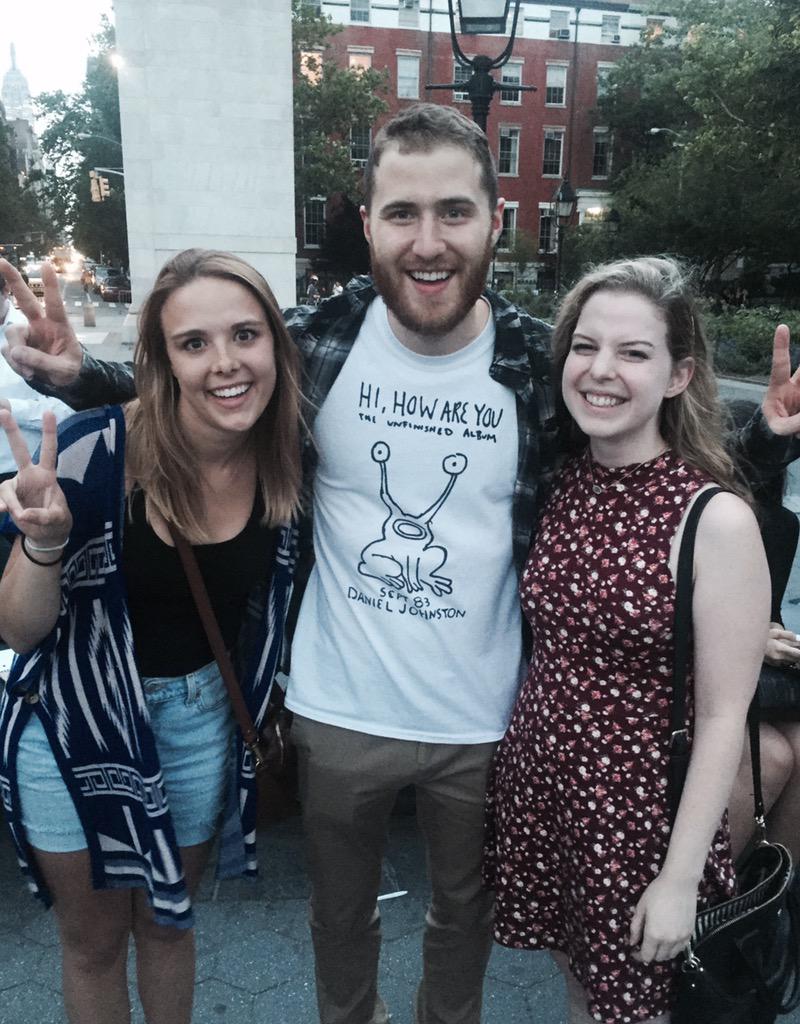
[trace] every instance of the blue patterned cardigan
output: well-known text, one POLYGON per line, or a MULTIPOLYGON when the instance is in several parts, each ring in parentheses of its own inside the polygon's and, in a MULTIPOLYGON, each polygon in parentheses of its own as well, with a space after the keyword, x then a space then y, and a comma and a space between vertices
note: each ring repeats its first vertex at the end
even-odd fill
MULTIPOLYGON (((143 690, 135 664, 121 555, 125 508, 124 485, 125 423, 120 406, 84 412, 65 421, 59 428, 58 478, 74 518, 73 530, 63 558, 61 608, 54 629, 33 652, 15 657, 5 692, 0 693, 0 796, 29 888, 49 905, 49 894, 27 850, 16 780, 16 753, 19 737, 31 713, 38 714, 83 826, 90 853, 93 885, 97 890, 144 886, 158 923, 185 928, 193 925, 192 909, 186 888, 143 690)), ((237 653, 237 668, 247 704, 256 725, 263 720, 279 660, 296 556, 295 529, 282 528, 270 585, 251 595, 237 653)), ((236 730, 236 772, 231 772, 221 837, 218 877, 255 873, 256 788, 252 759, 236 730)), ((15 525, 7 520, 4 532, 16 534, 15 525)))

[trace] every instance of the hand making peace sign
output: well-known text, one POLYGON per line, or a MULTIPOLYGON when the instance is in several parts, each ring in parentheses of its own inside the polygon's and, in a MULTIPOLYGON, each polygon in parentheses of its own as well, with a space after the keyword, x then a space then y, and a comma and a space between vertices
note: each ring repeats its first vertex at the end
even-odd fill
POLYGON ((54 387, 65 386, 73 382, 79 372, 83 357, 83 350, 69 322, 60 293, 59 284, 54 268, 48 263, 44 263, 42 269, 45 309, 27 286, 17 269, 5 260, 0 260, 0 271, 8 284, 20 308, 29 321, 27 325, 11 325, 6 328, 6 346, 3 353, 15 372, 27 379, 34 376, 54 387))
POLYGON ((72 527, 72 516, 56 477, 57 443, 55 414, 47 410, 42 417, 42 436, 39 463, 34 463, 21 432, 9 411, 0 410, 0 424, 5 431, 18 471, 16 476, 0 485, 0 513, 8 512, 21 532, 33 543, 46 548, 59 546, 68 538, 72 527))

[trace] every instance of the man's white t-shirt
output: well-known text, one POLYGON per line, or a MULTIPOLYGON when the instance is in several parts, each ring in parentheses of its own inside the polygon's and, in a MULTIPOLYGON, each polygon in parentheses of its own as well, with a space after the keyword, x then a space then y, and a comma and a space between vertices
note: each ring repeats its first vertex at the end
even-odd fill
POLYGON ((314 434, 320 457, 314 485, 314 539, 316 560, 301 607, 292 649, 292 670, 286 705, 309 719, 379 736, 430 742, 473 744, 498 740, 505 731, 520 678, 521 630, 516 576, 512 555, 512 500, 517 468, 518 436, 514 393, 488 376, 495 342, 492 317, 481 335, 461 351, 445 356, 422 356, 405 348, 392 333, 383 301, 377 298, 371 305, 354 346, 316 418, 314 434))

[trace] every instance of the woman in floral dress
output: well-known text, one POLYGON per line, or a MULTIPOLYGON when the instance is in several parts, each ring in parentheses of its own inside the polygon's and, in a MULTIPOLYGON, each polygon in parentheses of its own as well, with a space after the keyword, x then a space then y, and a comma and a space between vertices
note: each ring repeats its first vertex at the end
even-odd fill
POLYGON ((725 809, 741 753, 746 714, 758 674, 769 613, 769 579, 755 517, 742 497, 720 437, 715 388, 702 326, 680 268, 670 260, 649 258, 609 264, 586 276, 564 300, 554 335, 554 355, 561 379, 562 408, 577 451, 563 469, 547 504, 521 584, 522 605, 535 635, 532 663, 493 769, 489 792, 485 881, 497 891, 496 940, 515 949, 551 949, 567 977, 570 1022, 668 1022, 675 959, 690 938, 697 906, 728 898, 735 887, 725 809), (666 797, 673 648, 674 573, 684 516, 698 492, 716 483, 727 489, 711 499, 699 522, 694 563, 694 671, 688 680, 692 751, 687 780, 674 828, 670 829, 666 797))

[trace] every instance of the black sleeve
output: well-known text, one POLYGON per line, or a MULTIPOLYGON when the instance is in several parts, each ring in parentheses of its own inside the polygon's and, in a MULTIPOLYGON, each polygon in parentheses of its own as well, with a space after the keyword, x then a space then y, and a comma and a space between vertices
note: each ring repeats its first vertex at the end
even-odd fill
POLYGON ((102 361, 94 358, 85 351, 79 377, 69 386, 54 388, 34 379, 28 382, 34 389, 42 394, 56 397, 77 411, 93 408, 108 404, 118 404, 133 399, 136 393, 134 383, 132 362, 119 363, 102 361))
POLYGON ((788 465, 800 456, 800 438, 793 436, 784 436, 773 433, 759 408, 741 430, 730 435, 728 439, 728 448, 732 457, 749 484, 756 491, 769 486, 770 482, 781 476, 788 465))

